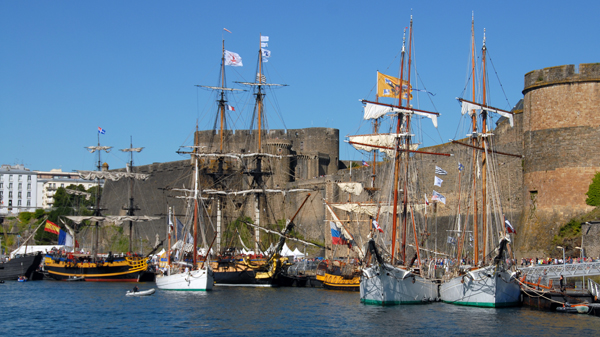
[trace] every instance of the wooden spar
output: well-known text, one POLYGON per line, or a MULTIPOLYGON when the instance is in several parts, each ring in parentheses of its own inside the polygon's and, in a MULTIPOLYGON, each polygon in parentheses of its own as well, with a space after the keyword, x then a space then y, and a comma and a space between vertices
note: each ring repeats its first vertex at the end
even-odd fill
MULTIPOLYGON (((406 266, 406 244, 408 233, 407 225, 408 217, 408 191, 409 167, 409 156, 406 156, 404 161, 405 165, 405 172, 403 192, 403 215, 402 222, 403 220, 402 236, 402 257, 406 266)), ((407 83, 406 103, 405 107, 410 108, 410 101, 411 93, 409 89, 411 81, 412 45, 412 36, 413 26, 412 15, 411 17, 409 35, 409 50, 407 74, 407 83)), ((406 123, 405 127, 406 133, 410 133, 410 127, 411 115, 406 115, 406 123)), ((411 137, 407 137, 404 139, 405 145, 405 150, 409 150, 411 137)), ((414 234, 416 237, 416 232, 414 234)))
POLYGON ((415 221, 414 211, 411 205, 411 215, 413 227, 413 232, 415 243, 417 255, 417 262, 420 269, 421 269, 421 260, 419 248, 418 238, 415 221))
MULTIPOLYGON (((478 212, 477 209, 476 186, 476 172, 477 168, 476 151, 477 150, 473 149, 473 169, 472 173, 473 177, 473 206, 474 204, 473 216, 474 247, 473 260, 476 267, 478 264, 478 235, 477 216, 478 212)), ((472 18, 472 78, 472 90, 473 100, 477 99, 476 98, 475 87, 476 89, 475 76, 475 49, 474 26, 474 18, 472 18)), ((477 114, 473 110, 472 117, 472 129, 473 133, 477 133, 477 114)), ((472 141, 473 147, 477 146, 477 139, 473 136, 472 141)))
MULTIPOLYGON (((519 158, 523 158, 523 155, 519 155, 502 152, 489 149, 486 150, 489 151, 489 152, 502 155, 511 156, 519 158)), ((482 147, 475 146, 468 144, 463 143, 458 141, 451 141, 452 143, 461 145, 473 148, 478 150, 485 151, 486 149, 482 147)))
MULTIPOLYGON (((487 154, 485 150, 482 153, 482 248, 483 252, 482 257, 482 261, 484 264, 487 253, 486 245, 487 241, 487 169, 487 154)), ((485 60, 486 56, 485 35, 485 28, 484 31, 484 37, 482 49, 482 102, 484 106, 486 103, 486 65, 485 60)), ((482 133, 487 134, 487 111, 483 108, 481 113, 482 123, 482 133)), ((483 137, 482 141, 484 145, 483 147, 487 149, 487 137, 483 137)))
MULTIPOLYGON (((398 106, 391 104, 381 103, 381 102, 365 100, 364 99, 360 101, 364 103, 369 103, 378 105, 391 107, 394 108, 399 108, 398 106)), ((434 115, 439 116, 440 114, 436 112, 432 112, 424 110, 417 109, 410 107, 405 107, 404 109, 406 110, 419 112, 434 115)), ((495 109, 498 110, 500 109, 495 109)))
MULTIPOLYGON (((390 263, 393 265, 395 264, 396 233, 397 229, 397 212, 398 194, 399 164, 400 152, 398 151, 399 147, 399 140, 397 138, 395 148, 396 146, 396 151, 394 161, 394 178, 393 182, 394 186, 394 202, 393 200, 394 209, 392 215, 392 236, 391 238, 392 242, 390 263)), ((403 42, 401 60, 401 64, 400 81, 404 80, 403 79, 404 64, 405 50, 405 36, 406 30, 404 31, 403 42)), ((398 115, 397 120, 397 132, 395 133, 400 133, 401 120, 403 115, 398 115)), ((400 92, 398 106, 401 106, 402 88, 402 84, 400 87, 400 92)))
POLYGON ((487 110, 500 111, 504 113, 508 113, 514 115, 514 113, 512 112, 500 109, 484 104, 480 104, 475 102, 460 98, 457 99, 461 102, 465 102, 476 105, 480 106, 484 109, 482 110, 487 110))
MULTIPOLYGON (((219 102, 220 118, 220 151, 222 154, 223 150, 223 142, 224 134, 223 136, 224 126, 225 103, 224 96, 224 90, 221 90, 221 98, 219 102)), ((224 52, 225 54, 224 41, 223 39, 222 44, 222 53, 221 76, 221 88, 225 87, 224 81, 225 63, 224 52)))
MULTIPOLYGON (((372 171, 372 177, 371 188, 375 189, 376 169, 376 161, 377 155, 376 151, 373 151, 372 171)), ((378 130, 378 122, 376 118, 374 121, 374 133, 377 134, 378 130)), ((374 193, 371 193, 371 200, 373 200, 374 193)))
MULTIPOLYGON (((452 156, 452 154, 440 153, 421 151, 415 150, 397 149, 398 153, 399 152, 418 153, 423 154, 439 155, 444 156, 452 156)), ((396 150, 392 147, 390 147, 375 145, 362 143, 350 141, 348 141, 349 144, 353 144, 372 147, 375 148, 385 149, 390 150, 396 150)))

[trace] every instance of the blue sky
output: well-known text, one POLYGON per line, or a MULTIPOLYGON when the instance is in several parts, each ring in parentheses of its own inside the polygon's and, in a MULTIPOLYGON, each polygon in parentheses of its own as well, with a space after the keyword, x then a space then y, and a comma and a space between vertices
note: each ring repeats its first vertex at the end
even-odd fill
MULTIPOLYGON (((226 67, 228 85, 238 87, 233 81, 252 81, 255 75, 260 34, 269 36, 270 62, 265 66, 268 82, 289 84, 266 97, 270 129, 282 129, 281 116, 287 128, 337 127, 342 135, 371 132, 369 124, 362 121, 362 106, 358 99, 374 99, 376 71, 397 75, 403 28, 409 25, 410 15, 414 18, 414 61, 419 88, 424 87, 436 96, 419 95, 414 107, 441 112, 437 131, 425 120, 418 140, 426 146, 441 143, 464 135, 456 130, 461 122, 460 109, 454 97, 462 95, 466 83, 470 49, 471 14, 474 10, 477 49, 481 47, 484 27, 493 67, 489 69, 492 105, 509 110, 522 98, 523 75, 532 70, 559 65, 600 62, 598 13, 600 2, 590 1, 569 3, 554 1, 419 1, 233 1, 0 1, 0 102, 1 164, 23 164, 34 171, 61 168, 65 171, 94 169, 96 158, 83 148, 97 143, 98 126, 106 130, 100 143, 116 148, 101 159, 114 168, 124 167, 128 157, 116 149, 127 148, 132 137, 134 147, 146 147, 133 158, 136 165, 185 159, 174 152, 182 145, 190 145, 197 119, 201 130, 211 128, 215 107, 212 92, 196 88, 196 84, 217 85, 223 36, 226 49, 241 54, 244 67, 226 67)), ((233 129, 248 129, 251 95, 244 93, 229 97, 237 112, 231 118, 233 129)), ((340 159, 365 160, 364 155, 341 143, 340 159)))

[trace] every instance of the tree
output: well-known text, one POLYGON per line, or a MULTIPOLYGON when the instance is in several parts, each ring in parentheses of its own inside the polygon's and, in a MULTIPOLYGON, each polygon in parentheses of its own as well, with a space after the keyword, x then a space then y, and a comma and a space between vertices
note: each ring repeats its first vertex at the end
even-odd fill
POLYGON ((585 194, 589 197, 586 200, 586 204, 592 206, 599 206, 600 204, 600 172, 597 172, 592 180, 592 182, 589 186, 589 191, 585 194))

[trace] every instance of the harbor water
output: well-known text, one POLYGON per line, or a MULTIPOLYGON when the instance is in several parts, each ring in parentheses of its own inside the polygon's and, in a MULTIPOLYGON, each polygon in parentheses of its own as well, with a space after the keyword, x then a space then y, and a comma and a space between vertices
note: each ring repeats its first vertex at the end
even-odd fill
MULTIPOLYGON (((358 293, 332 291, 310 288, 255 288, 215 287, 211 292, 170 292, 158 290, 154 295, 146 297, 125 297, 126 291, 132 289, 135 284, 119 283, 66 282, 49 281, 22 282, 8 281, 0 286, 0 316, 2 336, 22 336, 26 335, 65 336, 84 335, 109 336, 166 335, 256 336, 305 335, 545 335, 600 335, 600 317, 529 310, 525 307, 500 309, 465 307, 439 303, 403 306, 383 307, 361 304, 358 293)), ((150 283, 140 283, 140 291, 156 287, 150 283)))

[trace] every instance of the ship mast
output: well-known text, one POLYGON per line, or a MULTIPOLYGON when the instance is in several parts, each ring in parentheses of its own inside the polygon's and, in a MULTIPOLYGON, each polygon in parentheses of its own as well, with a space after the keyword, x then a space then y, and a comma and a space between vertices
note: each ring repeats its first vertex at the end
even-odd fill
MULTIPOLYGON (((395 261, 394 259, 396 250, 397 222, 397 206, 398 202, 399 164, 400 153, 399 149, 400 145, 399 142, 399 138, 397 138, 395 148, 394 173, 394 178, 393 182, 394 186, 394 198, 392 216, 392 245, 390 263, 395 265, 395 261)), ((406 28, 404 32, 402 49, 401 54, 401 64, 400 79, 399 83, 400 87, 400 92, 399 97, 398 106, 401 106, 402 88, 404 66, 405 48, 406 28)), ((399 134, 401 126, 403 114, 398 114, 397 123, 396 134, 399 134)))
MULTIPOLYGON (((135 207, 133 201, 133 191, 134 177, 130 177, 128 187, 128 198, 129 204, 123 208, 127 211, 127 215, 132 216, 134 215, 135 210, 139 210, 139 208, 135 207)), ((142 151, 143 147, 139 148, 133 148, 132 143, 132 138, 130 138, 130 148, 124 149, 119 150, 125 152, 130 152, 130 161, 127 168, 127 173, 133 173, 133 151, 138 153, 142 151)), ((133 222, 131 219, 129 222, 129 253, 133 252, 133 222)))
MULTIPOLYGON (((473 195, 473 237, 474 241, 473 262, 474 266, 478 266, 479 258, 478 233, 478 228, 477 217, 478 213, 476 193, 477 171, 476 149, 477 145, 477 115, 475 109, 472 112, 472 135, 471 135, 473 150, 472 149, 473 157, 473 163, 472 161, 473 169, 473 187, 472 191, 473 195)), ((475 48, 474 25, 474 14, 472 17, 472 25, 471 29, 472 33, 471 39, 472 45, 472 97, 473 101, 476 101, 476 94, 475 90, 476 86, 475 79, 475 48)))
MULTIPOLYGON (((486 254, 487 228, 487 185, 487 174, 486 170, 487 164, 486 156, 487 144, 487 127, 486 123, 487 117, 487 110, 482 109, 481 115, 482 121, 482 132, 483 136, 482 139, 484 151, 482 151, 482 241, 482 247, 483 251, 482 258, 482 262, 485 263, 486 254)), ((482 51, 482 103, 485 107, 486 103, 486 47, 485 28, 484 33, 482 51)))

